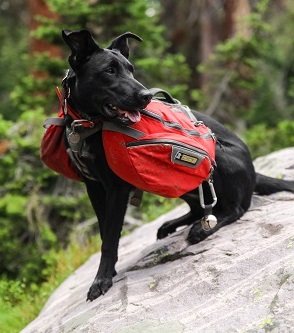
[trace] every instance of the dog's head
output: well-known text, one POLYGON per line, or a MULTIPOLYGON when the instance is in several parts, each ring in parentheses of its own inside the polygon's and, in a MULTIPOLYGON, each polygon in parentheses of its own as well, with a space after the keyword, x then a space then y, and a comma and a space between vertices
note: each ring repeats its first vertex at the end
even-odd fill
POLYGON ((63 30, 62 35, 65 42, 72 51, 68 59, 71 69, 70 74, 67 78, 67 83, 70 89, 70 95, 69 100, 73 107, 79 112, 86 114, 91 117, 100 117, 105 120, 126 124, 134 123, 140 120, 140 110, 146 107, 152 97, 151 93, 141 83, 134 79, 133 74, 133 66, 128 60, 129 53, 128 38, 133 38, 139 41, 143 39, 132 33, 128 32, 116 37, 107 48, 101 48, 95 41, 88 30, 73 31, 63 30))

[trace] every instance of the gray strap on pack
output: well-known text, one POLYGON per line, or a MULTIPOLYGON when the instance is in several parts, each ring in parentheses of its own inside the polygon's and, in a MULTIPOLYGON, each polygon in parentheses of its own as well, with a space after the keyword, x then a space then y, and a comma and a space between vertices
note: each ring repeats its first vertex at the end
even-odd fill
POLYGON ((129 136, 135 139, 139 139, 145 136, 146 134, 143 132, 133 128, 127 126, 119 125, 114 123, 108 122, 104 121, 106 122, 103 122, 103 126, 102 129, 116 132, 129 136))
POLYGON ((63 118, 59 118, 52 117, 45 119, 45 120, 43 124, 43 126, 46 130, 47 129, 51 126, 53 125, 60 126, 65 126, 65 119, 63 118))

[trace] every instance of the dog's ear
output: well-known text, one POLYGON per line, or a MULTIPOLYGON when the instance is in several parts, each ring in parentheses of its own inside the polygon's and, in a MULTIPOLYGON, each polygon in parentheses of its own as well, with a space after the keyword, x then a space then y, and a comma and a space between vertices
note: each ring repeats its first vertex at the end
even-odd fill
POLYGON ((127 32, 115 38, 112 42, 108 48, 108 49, 113 50, 118 50, 124 57, 128 59, 129 55, 129 49, 128 42, 128 38, 133 38, 139 41, 142 41, 142 38, 141 38, 135 34, 134 34, 130 32, 127 32))
POLYGON ((84 29, 84 30, 75 31, 65 30, 62 31, 62 36, 66 44, 68 45, 72 52, 69 58, 69 63, 74 70, 79 64, 86 62, 89 58, 95 51, 102 50, 95 41, 91 35, 89 31, 84 29))

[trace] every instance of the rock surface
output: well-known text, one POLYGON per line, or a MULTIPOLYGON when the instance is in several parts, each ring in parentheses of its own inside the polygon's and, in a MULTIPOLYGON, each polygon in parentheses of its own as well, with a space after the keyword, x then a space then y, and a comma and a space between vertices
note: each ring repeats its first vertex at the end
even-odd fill
MULTIPOLYGON (((121 239, 119 253, 118 272, 112 288, 103 296, 92 302, 86 302, 86 294, 96 272, 100 254, 95 254, 81 267, 68 278, 51 296, 38 317, 21 332, 26 333, 67 333, 71 332, 94 333, 160 333, 269 332, 285 333, 294 332, 294 194, 283 192, 265 197, 254 196, 250 210, 237 222, 223 228, 200 244, 189 246, 185 240, 189 229, 186 228, 163 240, 155 241, 157 229, 163 222, 187 211, 187 206, 183 205, 154 221, 135 230, 132 234, 121 239)), ((255 164, 258 171, 273 176, 294 179, 294 148, 288 148, 256 160, 255 164)))

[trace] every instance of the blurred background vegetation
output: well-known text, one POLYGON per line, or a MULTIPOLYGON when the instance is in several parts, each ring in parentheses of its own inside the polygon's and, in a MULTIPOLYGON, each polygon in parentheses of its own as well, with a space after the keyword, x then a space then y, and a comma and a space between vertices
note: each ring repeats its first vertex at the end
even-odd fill
MULTIPOLYGON (((73 182, 55 174, 43 166, 39 158, 39 146, 43 132, 42 125, 44 118, 58 111, 58 102, 55 93, 55 86, 59 86, 66 68, 68 51, 62 43, 61 29, 89 29, 101 46, 107 46, 112 38, 126 31, 132 31, 144 39, 143 43, 131 42, 131 60, 136 66, 136 77, 148 87, 162 87, 170 92, 183 103, 210 115, 227 125, 248 143, 253 158, 294 144, 294 45, 293 41, 294 21, 294 3, 290 0, 129 0, 116 1, 112 0, 2 0, 0 4, 0 178, 0 332, 17 332, 37 315, 45 300, 61 281, 93 253, 99 250, 100 242, 95 232, 97 226, 82 184, 73 182)), ((132 213, 137 217, 150 220, 179 202, 145 194, 142 208, 132 213)))

